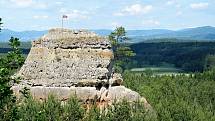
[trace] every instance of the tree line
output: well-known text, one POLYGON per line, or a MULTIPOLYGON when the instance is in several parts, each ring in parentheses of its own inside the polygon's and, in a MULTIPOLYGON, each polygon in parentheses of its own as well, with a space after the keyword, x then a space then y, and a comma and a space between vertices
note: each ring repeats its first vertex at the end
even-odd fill
POLYGON ((162 66, 166 64, 170 64, 173 65, 178 68, 182 69, 186 72, 203 72, 203 71, 214 67, 214 63, 215 61, 214 57, 215 53, 215 42, 168 42, 150 43, 142 43, 132 44, 128 46, 137 54, 134 57, 130 58, 129 64, 125 65, 126 68, 142 67, 147 66, 162 66))

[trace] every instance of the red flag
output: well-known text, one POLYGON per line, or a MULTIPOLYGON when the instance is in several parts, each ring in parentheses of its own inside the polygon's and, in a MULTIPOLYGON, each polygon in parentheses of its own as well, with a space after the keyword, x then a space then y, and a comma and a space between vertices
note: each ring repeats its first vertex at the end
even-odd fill
POLYGON ((63 15, 62 18, 68 18, 68 16, 67 15, 63 15))

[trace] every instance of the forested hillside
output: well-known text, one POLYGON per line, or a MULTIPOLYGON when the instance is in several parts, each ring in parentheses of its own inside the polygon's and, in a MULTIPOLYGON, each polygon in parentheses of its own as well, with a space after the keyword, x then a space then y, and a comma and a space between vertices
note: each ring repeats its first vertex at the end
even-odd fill
POLYGON ((126 86, 138 92, 142 95, 146 97, 150 103, 157 113, 157 119, 160 121, 214 121, 215 119, 215 80, 215 71, 211 70, 203 73, 198 73, 188 76, 189 75, 167 76, 156 76, 148 75, 145 73, 139 73, 125 72, 124 75, 125 82, 124 83, 126 86))
POLYGON ((137 68, 148 66, 162 66, 170 64, 187 72, 194 72, 198 71, 201 72, 211 65, 207 65, 208 63, 208 56, 212 56, 215 55, 215 43, 213 42, 157 42, 155 43, 140 43, 129 45, 136 54, 136 56, 131 59, 133 61, 130 61, 131 63, 130 67, 139 67, 137 68))

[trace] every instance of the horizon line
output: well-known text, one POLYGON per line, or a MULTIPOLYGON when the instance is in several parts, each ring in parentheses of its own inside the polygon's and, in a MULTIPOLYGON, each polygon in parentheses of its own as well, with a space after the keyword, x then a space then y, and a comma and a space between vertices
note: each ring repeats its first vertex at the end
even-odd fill
MULTIPOLYGON (((210 27, 215 28, 215 26, 208 25, 205 25, 201 26, 197 26, 189 27, 174 29, 168 28, 162 27, 164 28, 150 28, 136 29, 126 29, 126 31, 130 31, 134 30, 132 31, 138 30, 136 31, 141 30, 163 30, 178 31, 187 29, 191 29, 205 27, 210 27)), ((90 29, 86 28, 88 29, 84 28, 74 28, 64 27, 65 29, 78 30, 82 29, 91 30, 114 30, 114 28, 110 29, 112 28, 93 28, 95 29, 88 28, 90 29)), ((16 30, 8 28, 2 28, 2 30, 9 30, 17 32, 32 31, 48 31, 48 30, 52 29, 52 28, 40 30, 35 29, 35 30, 34 29, 24 30, 16 30)), ((60 27, 52 27, 55 28, 62 28, 60 27)))

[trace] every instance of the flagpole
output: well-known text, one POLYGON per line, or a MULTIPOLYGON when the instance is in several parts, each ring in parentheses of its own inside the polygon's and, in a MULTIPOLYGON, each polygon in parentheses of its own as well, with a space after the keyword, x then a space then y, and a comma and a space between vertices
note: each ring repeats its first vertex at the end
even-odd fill
POLYGON ((69 17, 66 15, 62 15, 62 32, 63 34, 64 24, 64 19, 69 17))
POLYGON ((62 21, 61 22, 61 28, 62 26, 61 31, 61 35, 63 38, 63 19, 64 19, 62 15, 61 17, 62 21))
POLYGON ((62 30, 63 28, 63 16, 62 18, 62 30))

